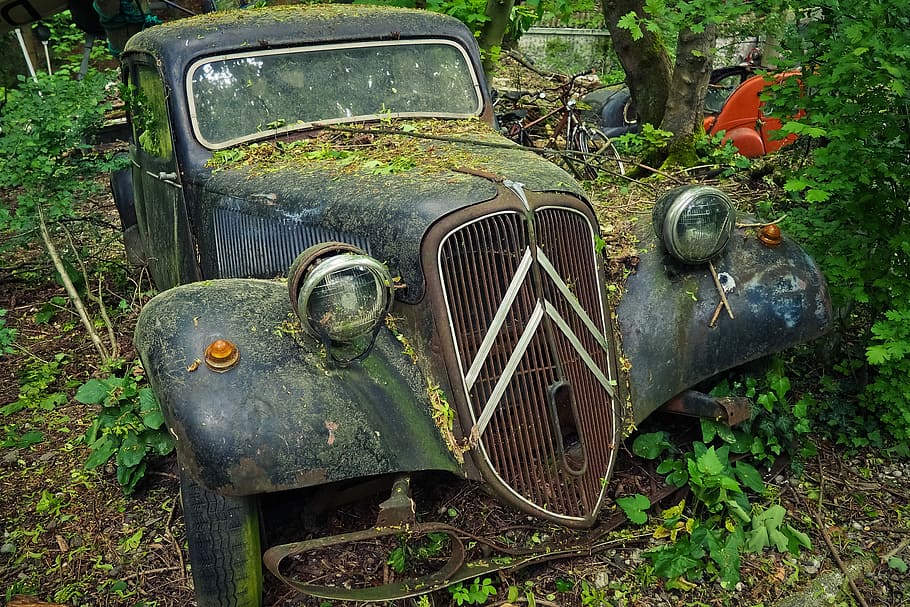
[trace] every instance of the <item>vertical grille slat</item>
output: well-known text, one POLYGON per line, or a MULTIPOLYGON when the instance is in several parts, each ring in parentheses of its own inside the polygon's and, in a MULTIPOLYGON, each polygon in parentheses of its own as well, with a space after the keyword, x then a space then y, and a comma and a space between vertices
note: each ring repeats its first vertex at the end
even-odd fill
POLYGON ((458 366, 464 385, 470 419, 463 421, 465 435, 481 422, 487 404, 523 337, 528 342, 486 427, 480 427, 480 451, 491 472, 524 508, 560 520, 590 521, 600 507, 604 493, 602 480, 610 473, 616 446, 614 403, 608 389, 597 379, 598 373, 614 381, 610 352, 605 352, 600 342, 612 343, 598 278, 592 226, 581 212, 555 206, 538 209, 531 220, 520 212, 498 212, 471 221, 442 238, 439 253, 439 274, 458 366), (526 254, 532 255, 532 263, 500 327, 492 325, 526 254), (554 420, 549 393, 568 389, 574 394, 574 407, 562 405, 554 420), (562 453, 568 450, 573 463, 583 454, 587 465, 584 471, 564 465, 562 453), (538 255, 545 255, 559 276, 553 277, 536 264, 538 255), (575 337, 571 339, 546 311, 553 307, 575 337), (579 315, 578 307, 603 334, 599 342, 579 315), (472 383, 467 375, 478 356, 482 357, 479 376, 472 383), (535 312, 545 314, 536 330, 528 326, 535 312), (575 348, 581 347, 598 370, 595 374, 575 348), (575 306, 563 293, 567 287, 578 302, 575 306), (486 337, 489 351, 480 351, 486 337))

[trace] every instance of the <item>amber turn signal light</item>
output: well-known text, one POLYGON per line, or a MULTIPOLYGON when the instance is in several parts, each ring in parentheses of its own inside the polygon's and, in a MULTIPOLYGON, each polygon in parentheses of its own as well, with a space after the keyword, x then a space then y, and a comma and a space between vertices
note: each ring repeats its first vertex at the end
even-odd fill
POLYGON ((775 224, 768 224, 761 228, 758 237, 760 241, 763 244, 768 247, 775 247, 781 244, 782 240, 781 229, 775 224))
POLYGON ((214 371, 219 372, 224 372, 234 367, 239 360, 240 356, 239 350, 233 342, 223 339, 218 339, 210 344, 205 350, 204 359, 207 366, 214 371))

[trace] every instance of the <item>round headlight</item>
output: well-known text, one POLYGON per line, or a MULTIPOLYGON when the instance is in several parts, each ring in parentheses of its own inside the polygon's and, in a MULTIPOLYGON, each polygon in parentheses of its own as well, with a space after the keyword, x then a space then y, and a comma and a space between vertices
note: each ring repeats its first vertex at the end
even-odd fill
POLYGON ((655 231, 668 252, 675 257, 687 263, 697 263, 707 261, 719 253, 729 241, 735 222, 735 211, 729 198, 718 189, 707 186, 686 186, 669 191, 660 197, 655 205, 653 213, 653 224, 655 231))
POLYGON ((387 268, 380 262, 352 247, 339 247, 327 252, 323 246, 320 253, 328 253, 328 256, 315 255, 308 249, 297 259, 305 262, 299 264, 295 261, 289 283, 292 303, 305 328, 317 338, 339 344, 350 343, 365 335, 372 333, 385 319, 392 301, 392 278, 387 268))

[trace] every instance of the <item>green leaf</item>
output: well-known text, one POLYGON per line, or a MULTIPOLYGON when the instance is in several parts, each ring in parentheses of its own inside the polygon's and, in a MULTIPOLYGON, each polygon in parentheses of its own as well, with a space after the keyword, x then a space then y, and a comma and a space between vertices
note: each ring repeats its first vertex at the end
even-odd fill
POLYGON ((107 383, 97 379, 93 379, 80 386, 74 398, 79 402, 85 404, 99 404, 107 397, 110 388, 107 383))
POLYGON ((671 448, 672 446, 667 437, 667 432, 655 432, 651 433, 641 434, 633 441, 632 448, 633 453, 638 456, 647 459, 652 460, 657 458, 665 451, 671 448))
POLYGON ((145 444, 141 442, 138 434, 130 430, 123 439, 117 454, 117 460, 118 467, 132 467, 137 465, 141 462, 145 455, 145 444))
POLYGON ((622 509, 631 522, 641 525, 646 523, 648 519, 647 511, 651 508, 651 502, 646 496, 639 494, 634 494, 636 495, 617 498, 616 502, 622 509))
MULTIPOLYGON (((719 475, 723 473, 725 468, 724 463, 721 462, 714 447, 710 447, 704 454, 698 457, 697 462, 697 466, 698 470, 706 475, 713 476, 719 475)), ((690 476, 692 472, 690 468, 690 476)))
POLYGON ((902 559, 896 556, 889 558, 888 562, 888 566, 893 569, 901 573, 906 573, 908 570, 908 566, 906 562, 902 559))
POLYGON ((131 494, 134 490, 138 482, 144 477, 147 466, 147 462, 143 461, 137 466, 131 467, 119 466, 117 469, 117 479, 126 494, 131 494))
POLYGON ((110 435, 105 435, 100 438, 90 445, 91 453, 84 465, 86 469, 93 469, 107 462, 117 449, 119 443, 110 435))
POLYGON ((811 189, 806 196, 806 200, 809 202, 822 202, 827 201, 830 197, 830 193, 824 190, 818 189, 811 189))
POLYGON ((398 546, 390 552, 387 562, 391 569, 397 573, 403 573, 405 569, 406 563, 405 548, 402 546, 398 546))
POLYGON ((764 492, 765 488, 761 474, 751 465, 743 461, 739 461, 733 466, 736 476, 744 485, 753 491, 760 494, 764 492))
POLYGON ((630 33, 633 41, 638 41, 644 36, 640 26, 639 21, 636 15, 633 11, 631 11, 621 17, 617 23, 617 27, 628 30, 630 33))
POLYGON ((120 545, 124 553, 125 552, 129 552, 136 549, 140 546, 143 535, 143 531, 140 527, 135 533, 121 541, 120 545))

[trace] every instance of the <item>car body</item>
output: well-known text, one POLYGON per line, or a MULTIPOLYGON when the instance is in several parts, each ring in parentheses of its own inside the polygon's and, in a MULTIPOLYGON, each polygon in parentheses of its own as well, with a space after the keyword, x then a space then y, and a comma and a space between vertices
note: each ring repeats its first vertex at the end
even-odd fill
MULTIPOLYGON (((469 30, 452 18, 424 11, 339 5, 240 10, 185 19, 146 30, 129 41, 121 58, 133 134, 129 169, 113 177, 134 256, 145 258, 160 293, 143 307, 134 341, 176 444, 196 591, 199 605, 257 605, 261 585, 259 499, 266 495, 279 499, 298 489, 396 482, 368 537, 417 528, 403 481, 410 473, 440 473, 481 482, 502 501, 533 515, 570 527, 590 527, 606 502, 615 456, 628 429, 680 393, 729 368, 818 336, 830 325, 830 306, 823 278, 812 260, 786 237, 775 249, 764 246, 746 229, 735 228, 729 202, 719 191, 697 187, 669 193, 658 206, 671 248, 695 245, 739 284, 730 298, 737 317, 708 327, 717 298, 708 264, 672 258, 649 225, 642 228, 638 270, 621 286, 625 294, 615 307, 609 302, 597 220, 587 193, 565 171, 498 135, 476 43, 469 30)), ((437 576, 367 595, 297 583, 295 587, 324 597, 345 598, 409 596, 474 576, 478 569, 453 559, 437 576)), ((283 580, 278 563, 300 545, 281 545, 266 550, 264 562, 283 580)), ((357 534, 320 540, 318 546, 364 537, 357 534)))
MULTIPOLYGON (((771 76, 759 72, 761 68, 745 65, 720 68, 712 71, 705 100, 703 127, 708 135, 723 134, 723 142, 730 141, 742 155, 750 158, 772 153, 795 140, 795 135, 782 135, 779 131, 782 124, 780 119, 773 117, 761 95, 767 86, 798 74, 798 72, 786 72, 771 76)), ((617 137, 629 133, 637 133, 641 127, 628 88, 624 85, 615 85, 592 91, 582 99, 591 108, 590 113, 609 137, 617 137)))

